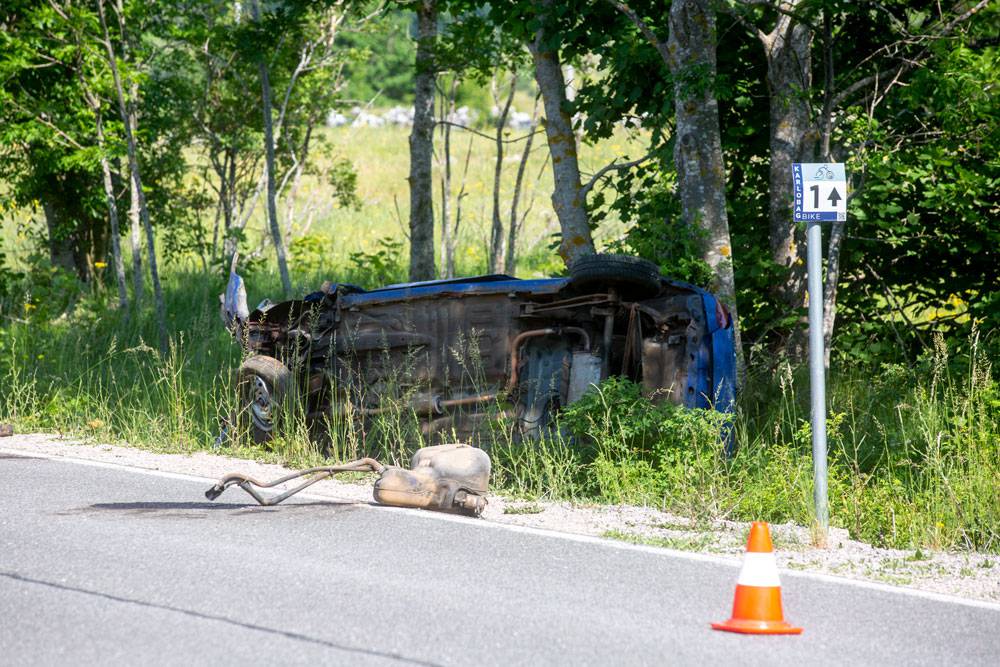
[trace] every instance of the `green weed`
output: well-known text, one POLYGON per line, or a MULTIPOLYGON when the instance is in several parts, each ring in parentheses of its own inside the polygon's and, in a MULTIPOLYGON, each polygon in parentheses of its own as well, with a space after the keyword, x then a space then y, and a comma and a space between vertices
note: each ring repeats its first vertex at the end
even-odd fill
POLYGON ((513 515, 529 515, 542 513, 545 509, 541 505, 533 503, 524 503, 526 504, 508 505, 504 507, 504 514, 513 515))
POLYGON ((710 549, 714 541, 714 536, 710 533, 702 533, 694 536, 674 537, 646 536, 614 530, 603 532, 602 537, 619 540, 633 544, 637 544, 667 548, 677 550, 702 552, 710 549))

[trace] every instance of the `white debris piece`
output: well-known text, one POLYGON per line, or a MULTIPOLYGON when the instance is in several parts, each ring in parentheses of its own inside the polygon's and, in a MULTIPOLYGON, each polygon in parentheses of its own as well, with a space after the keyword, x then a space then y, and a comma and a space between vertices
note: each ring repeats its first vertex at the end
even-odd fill
POLYGON ((381 116, 388 124, 398 126, 412 126, 414 117, 414 111, 413 107, 408 107, 396 106, 391 108, 381 116))
POLYGON ((625 117, 617 122, 618 125, 625 128, 640 129, 644 126, 644 122, 648 120, 650 115, 647 111, 639 115, 630 115, 625 117))
POLYGON ((509 113, 508 118, 508 125, 511 129, 518 130, 524 130, 529 129, 532 123, 532 119, 531 114, 524 112, 520 112, 512 109, 509 113))
POLYGON ((346 125, 349 122, 346 116, 335 110, 331 110, 326 117, 326 127, 338 127, 346 125))
POLYGON ((447 121, 455 125, 463 127, 469 127, 473 125, 477 119, 478 115, 475 111, 466 106, 462 106, 447 116, 447 121))
POLYGON ((355 117, 351 124, 352 127, 384 127, 386 124, 386 120, 380 116, 363 111, 360 111, 355 117))

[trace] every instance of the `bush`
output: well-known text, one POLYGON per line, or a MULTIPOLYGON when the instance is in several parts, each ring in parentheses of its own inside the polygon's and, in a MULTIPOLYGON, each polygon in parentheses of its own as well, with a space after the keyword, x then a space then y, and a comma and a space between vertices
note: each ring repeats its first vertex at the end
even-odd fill
POLYGON ((578 401, 564 410, 560 420, 561 427, 594 453, 590 468, 593 491, 605 501, 653 504, 677 510, 690 510, 703 506, 705 483, 724 469, 723 429, 726 416, 715 411, 687 408, 668 403, 655 403, 643 395, 638 385, 624 378, 611 377, 588 392, 578 401))

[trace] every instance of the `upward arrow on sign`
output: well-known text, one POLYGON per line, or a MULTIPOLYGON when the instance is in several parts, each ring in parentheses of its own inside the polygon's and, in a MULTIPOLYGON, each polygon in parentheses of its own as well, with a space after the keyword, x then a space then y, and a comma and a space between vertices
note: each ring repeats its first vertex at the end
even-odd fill
POLYGON ((828 199, 834 207, 842 198, 835 187, 834 187, 828 198, 828 199))

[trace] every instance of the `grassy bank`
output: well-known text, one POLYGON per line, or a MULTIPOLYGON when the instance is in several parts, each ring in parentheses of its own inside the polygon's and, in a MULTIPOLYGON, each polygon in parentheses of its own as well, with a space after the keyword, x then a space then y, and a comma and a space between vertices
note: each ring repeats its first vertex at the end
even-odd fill
MULTIPOLYGON (((731 459, 722 455, 719 420, 711 413, 650 404, 630 384, 610 381, 568 412, 563 424, 567 437, 542 443, 518 444, 499 420, 491 446, 495 488, 517 497, 646 504, 694 518, 760 519, 811 524, 812 489, 807 377, 803 370, 783 365, 751 367, 733 427, 737 450, 731 459)), ((840 366, 831 369, 829 389, 830 492, 832 524, 849 529, 853 536, 878 545, 1000 551, 1000 386, 976 338, 957 359, 940 340, 916 365, 840 366)), ((149 345, 154 331, 150 318, 107 309, 105 294, 83 294, 70 315, 53 318, 39 307, 24 309, 0 329, 0 421, 12 422, 19 431, 55 431, 170 451, 210 449, 222 418, 236 407, 233 377, 241 353, 219 324, 217 306, 221 279, 179 269, 166 273, 166 291, 173 333, 169 354, 162 356, 149 345)), ((346 459, 363 451, 398 463, 422 443, 413 437, 413 416, 401 410, 386 417, 382 427, 363 432, 349 422, 338 425, 332 456, 346 459)), ((316 446, 294 422, 270 451, 242 442, 226 443, 225 451, 301 464, 322 458, 316 446)))

